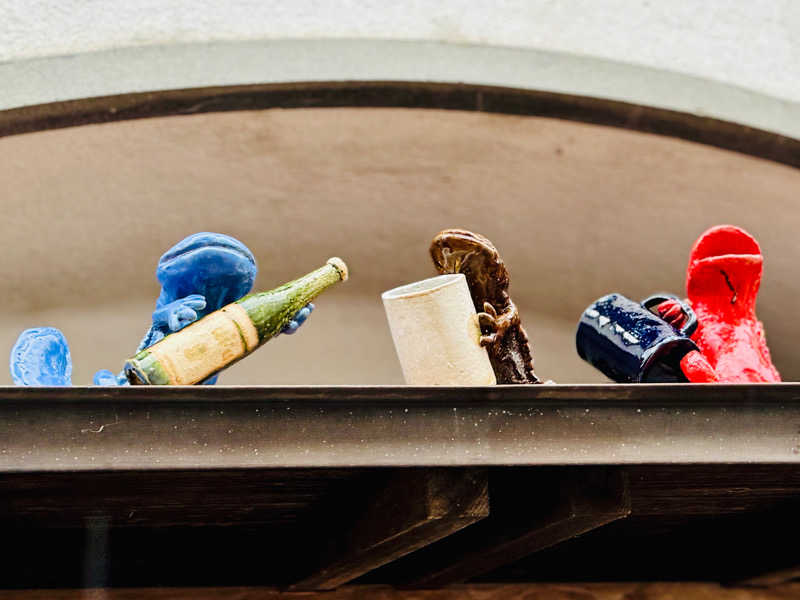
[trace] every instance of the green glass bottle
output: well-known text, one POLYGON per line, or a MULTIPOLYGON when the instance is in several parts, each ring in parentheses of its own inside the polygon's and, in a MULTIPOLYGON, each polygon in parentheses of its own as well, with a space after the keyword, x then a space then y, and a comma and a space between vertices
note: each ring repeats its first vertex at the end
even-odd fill
POLYGON ((191 385, 201 382, 239 360, 282 331, 297 312, 330 286, 349 277, 346 264, 340 258, 331 258, 321 267, 302 277, 269 291, 248 295, 206 316, 185 328, 164 338, 155 344, 141 351, 125 363, 124 370, 129 382, 134 385, 191 385))

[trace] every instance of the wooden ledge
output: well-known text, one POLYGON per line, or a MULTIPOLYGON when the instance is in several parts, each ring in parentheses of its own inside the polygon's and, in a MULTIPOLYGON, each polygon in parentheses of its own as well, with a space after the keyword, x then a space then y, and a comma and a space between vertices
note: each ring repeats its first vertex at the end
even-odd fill
POLYGON ((728 588, 709 583, 650 583, 558 584, 539 583, 535 584, 498 584, 453 586, 447 589, 404 591, 382 586, 347 586, 335 591, 312 593, 287 593, 271 588, 232 587, 226 588, 146 588, 70 590, 0 590, 0 600, 132 600, 136 599, 165 600, 272 600, 298 598, 313 600, 358 600, 366 598, 373 600, 573 600, 621 600, 629 597, 638 600, 770 600, 788 600, 800 597, 800 584, 791 584, 762 589, 752 589, 737 587, 728 588))
POLYGON ((374 387, 233 387, 218 386, 98 388, 0 388, 0 472, 262 468, 446 466, 779 463, 800 463, 800 438, 796 425, 800 420, 800 384, 742 385, 557 385, 460 388, 374 387))

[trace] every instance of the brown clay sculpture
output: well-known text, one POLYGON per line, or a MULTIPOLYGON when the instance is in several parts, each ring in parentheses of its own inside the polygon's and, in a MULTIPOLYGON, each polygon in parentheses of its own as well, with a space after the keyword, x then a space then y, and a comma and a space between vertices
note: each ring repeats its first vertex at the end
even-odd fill
POLYGON ((532 355, 527 335, 521 324, 519 313, 508 292, 509 282, 508 270, 494 245, 482 235, 459 229, 447 229, 438 233, 431 242, 430 253, 436 268, 440 274, 463 273, 466 277, 474 305, 477 311, 482 333, 481 344, 487 348, 491 364, 496 376, 497 383, 504 384, 542 383, 534 372, 532 355))

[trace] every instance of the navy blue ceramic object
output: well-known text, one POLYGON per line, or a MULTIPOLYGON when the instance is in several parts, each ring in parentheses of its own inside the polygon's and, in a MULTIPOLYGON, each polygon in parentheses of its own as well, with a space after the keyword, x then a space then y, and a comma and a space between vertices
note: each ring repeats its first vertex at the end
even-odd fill
MULTIPOLYGON (((252 289, 257 273, 255 258, 245 245, 231 236, 209 232, 202 232, 188 236, 163 254, 157 265, 156 276, 162 288, 152 315, 152 324, 136 351, 148 348, 169 334, 180 330, 199 319, 248 294, 252 289)), ((48 348, 47 352, 41 351, 12 352, 11 359, 12 376, 18 385, 70 385, 71 363, 68 345, 62 334, 57 329, 44 328, 24 331, 14 349, 24 341, 31 348, 48 348), (54 383, 58 378, 52 375, 55 365, 62 365, 67 377, 60 378, 66 383, 54 383), (27 332, 50 331, 39 341, 36 335, 27 332), (14 373, 24 373, 26 377, 18 376, 14 373)), ((124 372, 117 375, 105 369, 97 372, 92 380, 95 385, 128 385, 124 372)), ((298 312, 282 333, 293 334, 306 320, 315 306, 310 304, 298 312)), ((215 375, 202 383, 213 384, 218 379, 215 375)))
POLYGON ((72 364, 68 344, 62 332, 55 328, 49 327, 41 327, 24 330, 20 335, 12 348, 10 356, 10 368, 13 381, 16 385, 33 386, 67 386, 71 385, 72 364))
POLYGON ((611 379, 620 383, 687 382, 679 362, 689 352, 698 349, 689 337, 697 327, 697 320, 690 306, 676 297, 668 294, 652 296, 641 303, 637 303, 619 294, 610 294, 595 301, 582 314, 576 335, 577 352, 580 356, 611 379), (669 299, 678 300, 687 318, 680 329, 675 328, 650 309, 669 299))

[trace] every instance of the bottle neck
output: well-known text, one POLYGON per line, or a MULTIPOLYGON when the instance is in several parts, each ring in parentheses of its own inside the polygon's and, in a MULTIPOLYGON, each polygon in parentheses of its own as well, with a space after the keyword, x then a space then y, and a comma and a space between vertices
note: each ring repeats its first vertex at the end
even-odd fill
POLYGON ((308 298, 303 302, 303 306, 312 300, 328 287, 344 279, 343 273, 335 264, 327 263, 315 270, 301 277, 286 283, 268 292, 262 292, 265 294, 270 294, 284 290, 291 291, 293 297, 301 298, 308 298))
POLYGON ((299 278, 284 284, 272 290, 249 295, 237 301, 246 311, 258 333, 259 343, 263 343, 280 333, 298 312, 327 288, 347 277, 346 267, 330 261, 321 267, 299 278))

